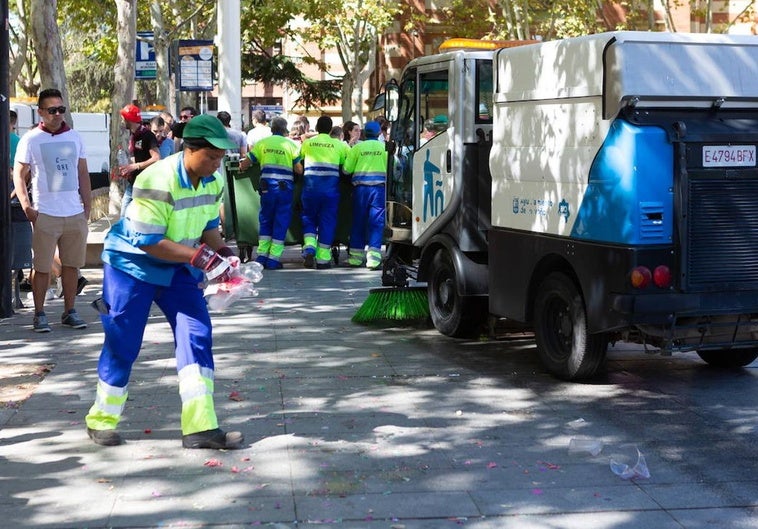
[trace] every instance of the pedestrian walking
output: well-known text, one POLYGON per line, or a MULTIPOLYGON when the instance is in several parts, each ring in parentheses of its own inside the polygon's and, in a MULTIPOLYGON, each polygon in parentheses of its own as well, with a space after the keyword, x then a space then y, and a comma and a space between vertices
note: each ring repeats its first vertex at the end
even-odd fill
POLYGON ((133 104, 127 104, 120 112, 123 127, 130 132, 128 151, 133 161, 119 168, 121 177, 127 180, 126 186, 122 200, 121 213, 122 218, 126 213, 127 208, 132 199, 132 189, 137 176, 147 167, 161 159, 160 151, 157 139, 149 127, 143 124, 139 107, 133 104))
POLYGON ((14 166, 14 190, 26 217, 33 225, 32 243, 33 263, 32 289, 35 311, 32 330, 39 333, 51 331, 44 307, 54 257, 57 248, 60 258, 64 305, 61 323, 71 328, 82 329, 87 326, 75 310, 78 270, 85 264, 89 214, 91 206, 91 188, 84 144, 79 134, 63 121, 66 110, 60 90, 52 88, 41 91, 38 98, 39 126, 26 133, 18 143, 14 166), (30 198, 26 182, 31 182, 32 193, 30 198))
MULTIPOLYGON (((258 141, 249 155, 249 161, 256 162, 261 166, 260 195, 261 208, 259 215, 259 242, 256 261, 268 269, 274 270, 282 268, 281 258, 284 248, 284 244, 292 214, 292 204, 294 192, 294 174, 302 174, 303 170, 300 153, 300 146, 286 137, 287 129, 287 120, 277 116, 271 123, 272 135, 258 141)), ((247 163, 241 167, 247 168, 247 163)))
POLYGON ((227 280, 239 260, 224 243, 219 233, 219 200, 224 184, 218 170, 227 150, 237 146, 228 139, 225 128, 215 116, 201 114, 188 122, 183 131, 184 150, 150 166, 135 182, 134 199, 126 216, 113 225, 105 239, 103 255, 103 295, 97 302, 105 335, 98 366, 97 398, 86 416, 87 435, 97 444, 108 446, 121 444, 123 440, 116 430, 127 400, 129 376, 140 349, 152 302, 159 307, 172 327, 182 406, 181 413, 182 442, 185 448, 238 448, 244 440, 240 432, 225 432, 219 428, 213 401, 214 363, 212 352, 211 321, 201 287, 204 272, 207 280, 227 280))
POLYGON ((345 163, 344 172, 352 175, 353 192, 352 197, 352 220, 349 250, 348 265, 355 267, 361 267, 365 261, 366 267, 372 270, 380 269, 382 261, 381 248, 385 219, 385 185, 388 156, 385 144, 377 139, 382 132, 380 124, 374 120, 366 124, 364 128, 366 139, 352 147, 345 163))
POLYGON ((345 143, 329 135, 333 125, 331 117, 322 116, 317 120, 316 129, 317 135, 304 141, 301 151, 304 161, 304 184, 302 193, 303 257, 305 266, 309 268, 326 269, 331 267, 331 247, 335 236, 337 224, 337 214, 340 196, 339 189, 340 170, 344 164, 350 149, 345 143))

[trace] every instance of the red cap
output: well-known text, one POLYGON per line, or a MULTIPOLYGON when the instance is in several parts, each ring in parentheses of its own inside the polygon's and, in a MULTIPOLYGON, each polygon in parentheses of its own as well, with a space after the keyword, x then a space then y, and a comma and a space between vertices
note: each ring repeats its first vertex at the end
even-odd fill
POLYGON ((141 123, 142 121, 141 113, 139 107, 133 104, 127 104, 124 108, 120 110, 120 114, 126 121, 134 123, 141 123))

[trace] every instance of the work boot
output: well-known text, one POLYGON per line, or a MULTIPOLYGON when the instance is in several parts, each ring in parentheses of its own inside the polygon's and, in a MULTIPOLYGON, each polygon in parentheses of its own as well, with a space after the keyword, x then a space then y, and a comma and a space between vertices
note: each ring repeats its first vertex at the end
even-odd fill
POLYGON ((315 255, 314 255, 310 253, 303 253, 303 264, 305 268, 314 268, 315 262, 315 255))
POLYGON ((184 448, 193 449, 239 449, 244 441, 244 436, 239 432, 225 432, 218 428, 216 429, 185 435, 183 435, 182 442, 184 448))
POLYGON ((123 444, 123 441, 119 434, 113 429, 101 430, 95 430, 87 427, 88 436, 97 444, 104 446, 115 446, 123 444))

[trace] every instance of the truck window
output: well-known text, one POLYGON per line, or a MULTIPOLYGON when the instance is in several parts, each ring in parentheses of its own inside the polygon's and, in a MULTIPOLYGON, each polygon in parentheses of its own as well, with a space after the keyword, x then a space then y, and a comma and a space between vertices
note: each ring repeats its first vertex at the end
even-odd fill
POLYGON ((475 123, 480 124, 491 124, 493 121, 492 113, 493 109, 493 68, 492 61, 488 60, 478 60, 476 70, 476 107, 478 111, 475 118, 475 123))
POLYGON ((447 129, 449 112, 448 101, 449 86, 447 70, 421 74, 419 79, 420 95, 420 107, 423 113, 421 117, 423 126, 419 133, 419 146, 447 129))

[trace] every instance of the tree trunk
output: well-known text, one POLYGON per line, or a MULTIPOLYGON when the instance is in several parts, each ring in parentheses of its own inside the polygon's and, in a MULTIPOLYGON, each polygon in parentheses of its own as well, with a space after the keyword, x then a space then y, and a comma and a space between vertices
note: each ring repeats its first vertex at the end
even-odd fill
MULTIPOLYGON (((70 106, 70 101, 68 95, 61 40, 57 22, 57 0, 32 0, 31 5, 32 36, 38 65, 42 89, 56 88, 62 92, 64 104, 70 106)), ((66 112, 66 122, 72 124, 70 111, 66 112)))
POLYGON ((162 8, 163 2, 157 0, 153 0, 150 5, 150 12, 151 20, 154 32, 154 39, 153 44, 156 60, 156 99, 157 103, 164 106, 168 112, 173 112, 173 107, 172 103, 173 97, 171 83, 171 68, 169 62, 169 57, 170 37, 168 32, 166 31, 162 14, 162 8))
POLYGON ((28 36, 30 32, 28 28, 29 20, 25 8, 23 0, 17 0, 16 4, 18 20, 20 26, 20 30, 17 34, 9 27, 16 41, 16 45, 15 56, 11 47, 10 54, 8 88, 10 97, 16 96, 16 83, 21 73, 25 63, 28 49, 29 41, 28 36))
MULTIPOLYGON (((111 149, 111 175, 118 168, 117 158, 118 148, 122 146, 122 129, 119 110, 125 105, 131 102, 134 92, 135 59, 136 47, 136 16, 137 0, 115 0, 117 12, 116 34, 120 36, 118 40, 117 59, 114 69, 114 92, 112 96, 111 133, 110 141, 111 149)), ((117 214, 120 210, 120 198, 123 192, 120 186, 124 185, 118 180, 112 178, 109 209, 109 214, 117 214)))

